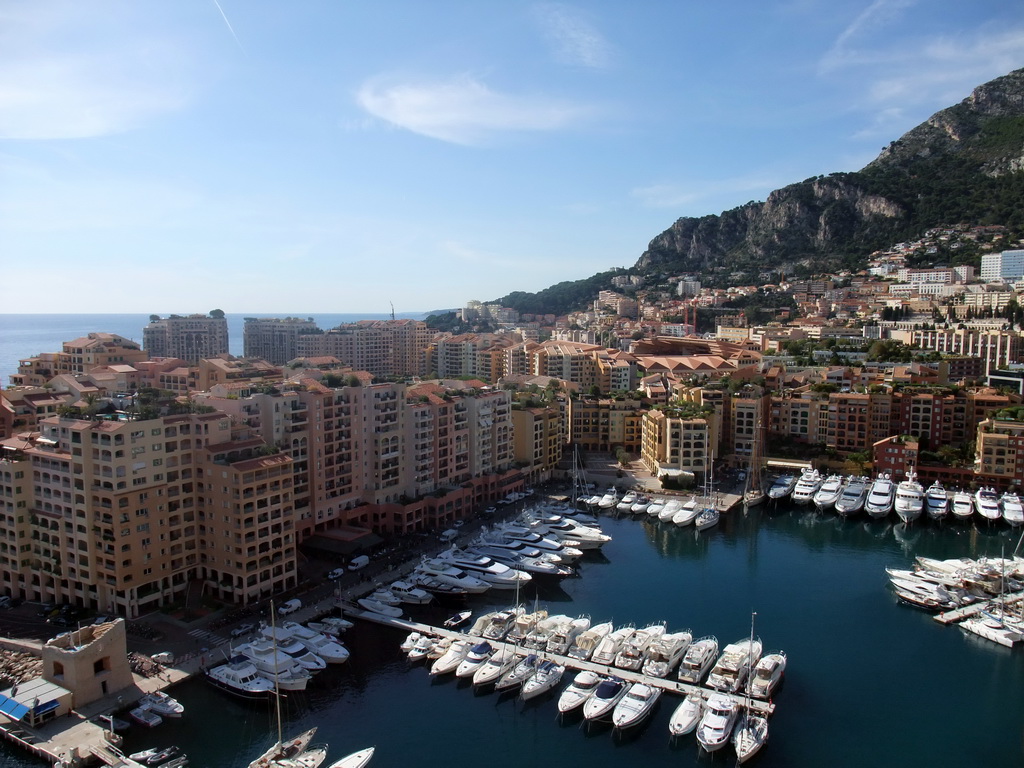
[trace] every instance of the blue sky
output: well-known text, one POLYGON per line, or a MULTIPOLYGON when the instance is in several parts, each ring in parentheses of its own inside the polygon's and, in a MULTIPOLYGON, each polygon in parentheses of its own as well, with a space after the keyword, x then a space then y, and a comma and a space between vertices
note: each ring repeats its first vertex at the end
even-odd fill
POLYGON ((862 168, 888 142, 989 79, 1024 65, 1024 5, 1003 0, 773 0, 550 3, 474 1, 165 0, 161 2, 0 0, 0 240, 5 286, 2 312, 193 312, 218 307, 230 312, 294 313, 424 311, 533 290, 635 262, 650 240, 679 217, 719 213, 811 175, 862 168))

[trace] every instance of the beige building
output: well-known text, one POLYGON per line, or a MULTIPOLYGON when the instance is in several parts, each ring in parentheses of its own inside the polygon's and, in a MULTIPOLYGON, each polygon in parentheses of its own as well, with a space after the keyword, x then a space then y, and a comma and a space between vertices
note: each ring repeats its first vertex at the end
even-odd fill
POLYGON ((322 333, 312 318, 304 319, 292 317, 282 318, 267 318, 245 317, 243 329, 243 355, 248 358, 260 358, 272 364, 281 366, 300 356, 298 350, 298 340, 301 335, 322 333))
POLYGON ((713 446, 716 442, 709 419, 694 417, 687 412, 669 407, 649 410, 643 415, 641 461, 654 476, 674 476, 691 474, 702 480, 709 467, 713 446))
POLYGON ((351 368, 368 372, 377 377, 402 377, 423 376, 427 374, 426 354, 434 334, 422 321, 404 319, 383 321, 364 321, 342 325, 332 330, 316 333, 310 332, 299 334, 296 340, 297 357, 315 357, 332 356, 351 368))
POLYGON ((227 320, 222 316, 210 316, 199 314, 185 316, 173 315, 166 318, 155 317, 143 330, 144 348, 150 357, 176 357, 193 364, 204 358, 210 358, 229 353, 229 340, 227 320))
POLYGON ((565 440, 562 412, 559 408, 549 407, 521 408, 512 410, 512 432, 514 436, 514 459, 532 483, 540 482, 549 478, 561 459, 565 440))

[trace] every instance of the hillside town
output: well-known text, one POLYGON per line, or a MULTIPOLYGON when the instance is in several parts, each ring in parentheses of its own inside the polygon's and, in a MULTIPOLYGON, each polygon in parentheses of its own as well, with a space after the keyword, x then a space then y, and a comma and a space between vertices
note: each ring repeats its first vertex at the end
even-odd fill
POLYGON ((1007 249, 1001 227, 950 227, 874 255, 864 273, 780 279, 763 285, 709 290, 691 275, 670 276, 660 288, 624 274, 586 310, 559 317, 526 315, 497 305, 469 302, 459 313, 469 332, 437 332, 417 320, 376 320, 321 330, 312 318, 245 318, 243 358, 230 355, 224 314, 151 317, 141 344, 100 330, 24 360, 0 397, 0 514, 4 518, 0 592, 27 600, 67 602, 130 618, 179 602, 195 587, 226 603, 247 605, 296 586, 299 545, 350 553, 359 539, 438 531, 529 485, 570 478, 578 455, 612 457, 626 486, 630 471, 645 471, 671 491, 705 483, 714 466, 741 472, 769 457, 815 462, 836 471, 889 471, 895 479, 915 468, 923 482, 940 481, 952 487, 1024 488, 1024 390, 1018 293, 1024 274, 1024 250, 1007 249), (912 266, 968 247, 982 250, 980 281, 971 266, 912 266), (710 315, 714 331, 698 327, 710 315))

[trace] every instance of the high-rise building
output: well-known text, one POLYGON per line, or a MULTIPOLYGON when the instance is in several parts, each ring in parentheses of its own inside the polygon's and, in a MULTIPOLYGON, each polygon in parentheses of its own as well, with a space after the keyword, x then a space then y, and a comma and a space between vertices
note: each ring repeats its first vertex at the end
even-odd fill
POLYGON ((160 357, 168 357, 179 358, 193 364, 204 358, 209 358, 229 352, 229 338, 227 321, 222 312, 216 311, 209 316, 200 314, 184 316, 173 315, 162 319, 154 315, 151 321, 143 330, 144 348, 151 358, 160 357))
POLYGON ((1009 250, 998 253, 982 255, 980 277, 982 281, 1013 281, 1024 277, 1024 249, 1009 250))
POLYGON ((426 375, 426 354, 433 332, 421 321, 404 319, 383 321, 363 321, 343 325, 323 333, 305 333, 297 335, 297 357, 316 357, 331 356, 355 370, 367 371, 378 377, 404 376, 409 377, 426 375))
POLYGON ((298 339, 300 335, 321 333, 313 318, 303 319, 293 317, 281 318, 265 318, 245 317, 243 331, 244 345, 244 357, 260 358, 276 365, 283 365, 299 356, 298 349, 298 339))

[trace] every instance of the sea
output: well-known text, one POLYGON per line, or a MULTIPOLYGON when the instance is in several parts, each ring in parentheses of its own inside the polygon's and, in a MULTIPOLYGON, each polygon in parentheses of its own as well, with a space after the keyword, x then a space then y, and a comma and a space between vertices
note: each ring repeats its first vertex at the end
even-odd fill
MULTIPOLYGON (((586 553, 575 576, 525 592, 522 600, 558 613, 638 626, 665 620, 670 631, 688 628, 697 636, 714 634, 723 645, 756 634, 768 650, 783 649, 789 660, 784 682, 774 695, 769 742, 749 765, 794 768, 863 768, 867 766, 1024 766, 1024 649, 1008 649, 933 620, 929 614, 898 602, 888 586, 885 566, 910 567, 916 555, 945 558, 1013 553, 1021 532, 1000 526, 849 520, 784 503, 727 513, 717 527, 699 533, 643 518, 603 516, 600 524, 614 538, 598 553, 586 553)), ((525 704, 512 695, 477 690, 451 676, 431 678, 423 665, 411 665, 399 651, 403 632, 360 622, 343 637, 352 659, 317 676, 307 692, 286 699, 283 714, 286 735, 318 725, 317 740, 330 744, 327 764, 368 745, 377 749, 370 768, 421 766, 487 766, 491 768, 549 768, 553 765, 593 768, 736 765, 731 746, 711 755, 701 752, 692 734, 672 741, 667 723, 679 699, 665 694, 648 720, 631 732, 617 733, 607 725, 584 727, 578 716, 558 718, 555 691, 525 704)), ((125 738, 128 751, 178 743, 197 768, 243 768, 275 739, 274 717, 269 708, 243 705, 196 678, 171 690, 187 709, 183 719, 148 730, 134 725, 125 738)), ((471 599, 468 605, 476 614, 512 603, 511 594, 491 592, 471 599)), ((22 767, 36 764, 11 747, 0 745, 0 766, 22 767)), ((411 612, 414 618, 437 623, 454 609, 428 606, 411 612)))
MULTIPOLYGON (((19 360, 44 352, 59 352, 64 342, 84 336, 90 332, 105 332, 114 333, 143 344, 143 329, 149 322, 149 314, 0 314, 0 387, 10 384, 9 376, 17 372, 19 360)), ((311 315, 307 313, 247 313, 226 313, 229 332, 229 352, 240 357, 243 353, 243 330, 245 317, 288 317, 313 318, 321 329, 327 330, 341 324, 363 320, 390 320, 391 314, 368 314, 342 313, 311 315)), ((422 313, 395 314, 395 318, 425 319, 427 315, 422 313)))

